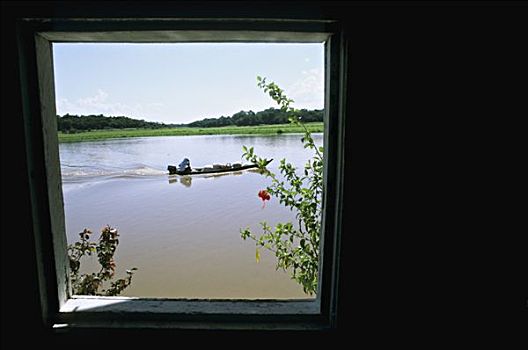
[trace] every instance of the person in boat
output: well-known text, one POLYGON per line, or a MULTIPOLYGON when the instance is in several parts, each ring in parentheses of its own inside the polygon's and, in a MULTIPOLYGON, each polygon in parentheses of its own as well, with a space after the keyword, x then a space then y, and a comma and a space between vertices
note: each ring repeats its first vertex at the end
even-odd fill
POLYGON ((190 173, 192 169, 191 168, 190 162, 188 158, 184 158, 182 162, 178 165, 178 170, 179 172, 190 173))

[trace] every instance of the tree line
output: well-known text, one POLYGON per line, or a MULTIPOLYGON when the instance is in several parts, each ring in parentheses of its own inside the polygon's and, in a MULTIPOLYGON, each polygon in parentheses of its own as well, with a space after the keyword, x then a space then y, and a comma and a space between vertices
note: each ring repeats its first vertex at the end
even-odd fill
MULTIPOLYGON (((210 127, 233 126, 249 126, 256 125, 279 124, 285 124, 289 123, 288 118, 288 113, 280 109, 272 108, 267 109, 256 113, 252 111, 241 111, 229 117, 222 116, 219 118, 207 118, 186 124, 190 127, 210 127)), ((323 122, 323 110, 310 110, 302 109, 300 111, 300 115, 304 123, 313 122, 323 122)))
POLYGON ((66 114, 62 116, 57 115, 57 124, 58 130, 67 133, 73 133, 79 131, 85 131, 107 129, 115 129, 136 128, 157 129, 169 127, 171 125, 155 122, 146 122, 148 121, 134 119, 122 116, 115 116, 107 117, 101 114, 99 115, 83 115, 79 116, 75 115, 66 114))
MULTIPOLYGON (((123 116, 112 116, 108 117, 103 115, 74 115, 66 114, 62 116, 57 115, 57 126, 59 131, 66 133, 71 133, 94 130, 109 129, 121 129, 132 128, 155 129, 181 127, 198 127, 202 128, 228 126, 246 126, 276 124, 285 124, 289 122, 287 112, 274 108, 270 108, 256 113, 252 111, 241 111, 230 116, 222 116, 218 118, 206 118, 186 124, 168 124, 135 119, 123 116)), ((310 110, 302 109, 300 112, 301 120, 306 123, 311 122, 323 122, 323 110, 310 110)))

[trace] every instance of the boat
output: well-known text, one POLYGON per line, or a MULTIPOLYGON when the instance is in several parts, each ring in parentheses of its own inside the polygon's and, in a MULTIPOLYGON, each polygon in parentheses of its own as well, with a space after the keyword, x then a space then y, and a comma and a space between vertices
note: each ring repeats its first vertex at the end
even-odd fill
MULTIPOLYGON (((237 163, 230 164, 229 162, 225 164, 213 164, 212 166, 198 167, 193 167, 184 171, 178 171, 176 166, 172 165, 168 165, 167 170, 169 171, 169 175, 194 175, 207 174, 220 173, 233 172, 255 168, 259 166, 253 163, 249 163, 245 164, 237 163)), ((273 159, 267 161, 266 165, 268 165, 273 159)))

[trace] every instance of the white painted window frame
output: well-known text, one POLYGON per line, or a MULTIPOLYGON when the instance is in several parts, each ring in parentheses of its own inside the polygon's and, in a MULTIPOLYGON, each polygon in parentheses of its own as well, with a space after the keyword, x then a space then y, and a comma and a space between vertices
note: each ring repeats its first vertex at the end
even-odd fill
POLYGON ((25 19, 18 22, 18 40, 28 165, 40 292, 44 322, 55 329, 112 327, 123 328, 244 329, 326 329, 335 327, 339 270, 339 244, 343 194, 344 142, 346 83, 346 45, 338 22, 325 20, 213 19, 135 19, 25 19), (325 154, 323 211, 318 293, 316 299, 286 300, 218 300, 159 299, 112 297, 90 297, 72 296, 69 275, 56 120, 52 46, 53 42, 133 42, 137 43, 172 42, 325 42, 325 127, 324 140, 325 154))

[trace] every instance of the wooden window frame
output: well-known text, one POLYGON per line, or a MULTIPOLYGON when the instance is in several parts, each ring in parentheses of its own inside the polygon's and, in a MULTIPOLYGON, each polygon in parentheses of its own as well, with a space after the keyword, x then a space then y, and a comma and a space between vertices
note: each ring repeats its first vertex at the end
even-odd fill
POLYGON ((30 190, 40 295, 44 322, 56 330, 76 328, 142 328, 296 330, 330 329, 336 327, 339 269, 339 249, 343 200, 345 127, 346 45, 339 21, 328 20, 236 19, 192 19, 184 18, 162 19, 135 18, 121 19, 42 19, 21 19, 17 24, 17 35, 27 152, 27 164, 30 180, 30 190), (315 300, 234 300, 158 299, 115 297, 88 297, 72 296, 69 275, 56 119, 52 46, 52 42, 128 42, 143 43, 166 42, 325 42, 325 122, 324 143, 325 151, 323 211, 318 293, 315 300))

